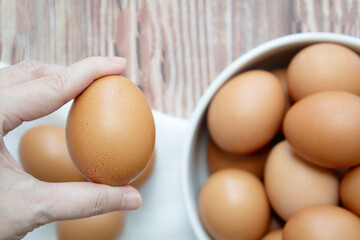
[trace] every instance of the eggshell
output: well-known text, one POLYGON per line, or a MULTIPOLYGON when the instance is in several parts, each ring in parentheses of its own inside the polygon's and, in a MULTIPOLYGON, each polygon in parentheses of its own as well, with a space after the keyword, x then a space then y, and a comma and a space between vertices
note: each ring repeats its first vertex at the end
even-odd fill
POLYGON ((226 169, 217 172, 210 176, 201 190, 198 201, 200 218, 205 228, 214 239, 259 239, 265 232, 269 223, 270 210, 263 185, 259 179, 252 174, 243 170, 235 169, 226 169))
POLYGON ((352 213, 342 208, 335 206, 321 205, 319 206, 314 206, 301 210, 288 220, 284 228, 283 235, 283 240, 334 240, 360 240, 360 219, 352 213))
POLYGON ((19 147, 20 162, 26 172, 40 180, 50 182, 68 182, 87 181, 76 168, 70 158, 67 150, 64 129, 57 127, 44 125, 35 127, 29 130, 22 136, 19 147))
POLYGON ((282 240, 283 229, 278 229, 280 230, 273 231, 265 235, 262 239, 263 240, 282 240))
POLYGON ((207 155, 207 161, 209 169, 211 174, 217 171, 228 168, 236 168, 245 170, 252 173, 261 179, 263 175, 264 167, 266 159, 270 151, 270 146, 266 146, 263 148, 253 153, 247 154, 235 154, 226 152, 221 149, 210 139, 208 144, 207 155))
POLYGON ((337 205, 339 198, 339 181, 335 173, 331 170, 314 165, 302 159, 294 153, 290 145, 285 140, 275 146, 270 153, 265 166, 264 178, 265 186, 269 200, 273 209, 282 219, 287 220, 294 214, 300 210, 309 206, 323 204, 337 205))
POLYGON ((346 92, 332 91, 322 92, 311 95, 294 104, 292 108, 286 114, 283 127, 285 136, 296 152, 305 159, 320 166, 331 168, 344 168, 354 166, 360 164, 360 97, 346 92))
POLYGON ((153 172, 155 166, 156 158, 156 153, 155 148, 149 162, 149 163, 145 169, 134 181, 130 183, 130 185, 138 189, 142 187, 148 180, 151 176, 153 172))
POLYGON ((340 194, 341 200, 344 206, 349 210, 360 217, 360 166, 350 170, 344 177, 341 182, 340 189, 340 194))
POLYGON ((283 88, 286 95, 286 112, 289 109, 292 103, 288 90, 286 80, 287 72, 287 68, 279 68, 271 70, 271 74, 272 72, 279 80, 283 88))
POLYGON ((58 240, 113 240, 117 239, 120 235, 124 227, 125 221, 125 212, 116 211, 118 212, 113 212, 82 219, 70 220, 57 222, 57 234, 58 240))
POLYGON ((216 93, 209 106, 207 114, 207 124, 211 137, 220 148, 228 152, 240 154, 245 154, 253 152, 265 146, 275 135, 280 128, 285 110, 286 99, 284 91, 279 81, 274 75, 269 72, 261 70, 254 70, 242 73, 234 77, 221 87, 221 89, 216 93))
POLYGON ((305 48, 298 53, 296 55, 291 61, 288 68, 287 79, 288 88, 293 100, 297 101, 304 97, 316 92, 332 90, 347 91, 359 95, 360 93, 360 58, 358 54, 351 50, 341 45, 330 43, 318 43, 305 48))
POLYGON ((144 96, 138 87, 127 79, 121 76, 107 76, 97 80, 93 83, 75 99, 68 116, 66 131, 67 143, 70 155, 73 161, 86 178, 94 182, 117 186, 128 184, 138 176, 146 167, 153 151, 155 139, 155 128, 154 121, 151 110, 144 96))

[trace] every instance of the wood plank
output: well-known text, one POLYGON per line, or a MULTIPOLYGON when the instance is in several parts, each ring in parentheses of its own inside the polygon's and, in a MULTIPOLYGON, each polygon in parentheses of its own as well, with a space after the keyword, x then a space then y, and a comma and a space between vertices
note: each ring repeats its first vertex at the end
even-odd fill
POLYGON ((348 0, 344 1, 330 0, 309 1, 305 0, 280 1, 244 0, 114 0, 105 1, 95 0, 30 0, 26 1, 0 0, 1 26, 0 37, 1 61, 16 63, 26 59, 32 59, 66 65, 90 56, 109 56, 118 55, 128 58, 127 68, 124 74, 141 87, 152 107, 175 116, 189 117, 203 93, 219 73, 234 60, 250 49, 271 39, 297 32, 321 31, 343 33, 354 36, 360 37, 360 0, 348 0))

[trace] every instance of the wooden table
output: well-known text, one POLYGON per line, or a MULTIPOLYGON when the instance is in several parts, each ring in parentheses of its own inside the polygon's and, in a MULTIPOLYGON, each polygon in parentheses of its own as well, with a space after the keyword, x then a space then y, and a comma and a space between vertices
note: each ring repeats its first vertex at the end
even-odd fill
POLYGON ((129 59, 125 75, 140 86, 143 90, 152 107, 178 117, 189 117, 201 95, 217 75, 221 71, 234 60, 250 49, 268 40, 293 33, 316 31, 335 32, 360 37, 360 0, 291 0, 287 1, 241 0, 85 0, 2 0, 0 4, 1 23, 0 44, 2 61, 16 63, 26 59, 34 59, 52 63, 67 65, 86 57, 98 55, 107 56, 119 55, 129 59))

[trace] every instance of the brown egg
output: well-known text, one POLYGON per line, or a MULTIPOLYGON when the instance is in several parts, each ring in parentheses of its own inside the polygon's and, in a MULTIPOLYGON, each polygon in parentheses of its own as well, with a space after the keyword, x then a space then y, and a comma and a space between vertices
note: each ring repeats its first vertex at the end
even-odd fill
POLYGON ((113 240, 117 239, 120 235, 124 227, 125 221, 125 212, 117 211, 118 212, 113 212, 95 216, 92 217, 73 220, 69 220, 57 222, 57 234, 58 240, 113 240))
POLYGON ((359 192, 360 186, 360 166, 350 170, 344 177, 341 182, 340 189, 340 194, 341 200, 344 206, 352 212, 359 216, 360 218, 360 190, 359 192))
POLYGON ((149 161, 149 163, 145 169, 134 181, 130 183, 130 185, 138 189, 142 187, 147 181, 150 177, 153 171, 155 165, 156 159, 156 153, 155 148, 153 152, 153 153, 149 161))
POLYGON ((323 240, 360 240, 360 219, 352 213, 344 209, 337 206, 321 205, 315 206, 309 207, 300 211, 290 218, 286 224, 283 231, 283 240, 323 240))
POLYGON ((290 94, 293 100, 297 101, 304 97, 316 92, 332 90, 347 91, 359 95, 360 93, 360 59, 358 54, 351 50, 341 45, 330 43, 318 43, 305 48, 298 53, 296 55, 291 61, 288 68, 287 79, 287 83, 290 94))
POLYGON ((268 226, 269 221, 270 209, 267 200, 264 188, 260 180, 252 174, 243 170, 235 169, 226 169, 217 172, 210 176, 201 190, 198 201, 200 218, 205 228, 214 239, 259 239, 265 232, 268 226))
POLYGON ((121 76, 107 76, 97 80, 93 83, 75 99, 68 116, 66 131, 67 144, 71 158, 83 175, 93 182, 106 184, 116 186, 128 184, 138 176, 144 169, 147 165, 153 151, 155 139, 155 128, 154 121, 151 110, 144 96, 138 87, 127 79, 121 76))
POLYGON ((270 146, 267 146, 253 153, 247 154, 246 155, 242 154, 235 154, 226 152, 221 149, 210 139, 208 144, 207 155, 207 161, 209 169, 211 174, 217 171, 228 168, 236 168, 245 170, 252 173, 261 179, 263 175, 263 172, 266 159, 270 151, 270 146))
POLYGON ((276 230, 269 233, 265 235, 262 239, 263 240, 282 240, 283 229, 278 229, 280 230, 276 230))
POLYGON ((68 182, 87 181, 79 172, 74 165, 70 158, 67 150, 64 129, 58 127, 45 125, 41 126, 35 127, 26 132, 21 139, 19 149, 20 161, 25 171, 40 180, 50 182, 68 182))
POLYGON ((294 153, 288 142, 284 141, 275 146, 270 153, 265 166, 264 178, 265 186, 270 203, 274 210, 282 219, 287 220, 294 214, 300 210, 309 206, 323 204, 337 205, 339 198, 339 180, 332 170, 323 168, 312 164, 302 159, 294 153))
POLYGON ((211 137, 220 148, 228 152, 240 154, 246 154, 258 150, 268 144, 278 131, 282 122, 286 103, 285 94, 279 81, 274 75, 269 72, 261 70, 254 70, 242 73, 230 80, 216 93, 209 106, 207 117, 207 124, 211 137))
POLYGON ((335 91, 329 91, 313 94, 296 103, 288 112, 285 117, 283 129, 286 138, 297 153, 307 160, 320 166, 331 168, 344 168, 354 166, 360 164, 360 105, 360 97, 350 93, 335 91))
POLYGON ((272 73, 279 79, 282 86, 286 95, 286 111, 290 108, 291 104, 291 99, 288 90, 286 81, 287 69, 288 68, 279 68, 271 70, 271 74, 272 73))

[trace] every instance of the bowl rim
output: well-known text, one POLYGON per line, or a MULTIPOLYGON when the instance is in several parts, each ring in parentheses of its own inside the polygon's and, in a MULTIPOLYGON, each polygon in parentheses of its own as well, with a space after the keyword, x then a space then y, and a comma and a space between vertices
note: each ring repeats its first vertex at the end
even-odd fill
POLYGON ((342 44, 355 47, 360 49, 360 40, 359 38, 343 34, 323 32, 311 32, 309 33, 297 33, 284 36, 265 42, 246 52, 228 66, 217 76, 204 93, 197 104, 190 118, 188 128, 186 134, 182 156, 181 173, 181 184, 183 199, 188 218, 195 235, 199 239, 210 239, 205 237, 208 235, 202 225, 197 210, 197 204, 193 204, 192 197, 190 193, 191 184, 190 167, 190 156, 192 152, 195 139, 195 135, 199 129, 201 121, 211 100, 220 87, 235 74, 237 73, 239 69, 245 66, 247 62, 269 52, 286 46, 290 46, 298 43, 309 44, 319 42, 330 42, 342 44))

